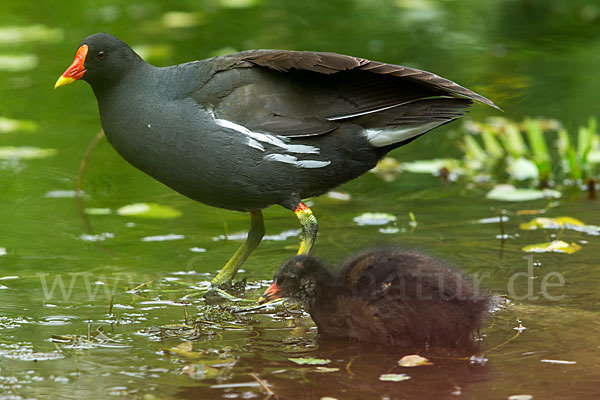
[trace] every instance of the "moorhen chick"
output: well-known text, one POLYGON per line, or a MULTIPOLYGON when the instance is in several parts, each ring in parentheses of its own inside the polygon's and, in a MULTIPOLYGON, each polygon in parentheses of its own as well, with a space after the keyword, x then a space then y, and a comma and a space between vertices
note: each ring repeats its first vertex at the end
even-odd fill
POLYGON ((473 100, 497 108, 491 100, 430 72, 333 53, 274 50, 253 50, 162 68, 149 65, 125 43, 112 35, 100 33, 85 38, 79 46, 72 64, 57 81, 55 88, 80 79, 89 83, 97 99, 101 123, 108 140, 121 156, 137 168, 187 197, 212 206, 251 213, 251 227, 246 241, 213 280, 213 285, 229 282, 265 234, 262 208, 277 204, 295 212, 302 226, 302 238, 298 254, 308 254, 316 238, 317 222, 311 210, 300 200, 321 194, 368 171, 389 151, 410 142, 429 131, 462 116, 473 100))
POLYGON ((350 338, 357 341, 378 343, 386 345, 419 348, 434 346, 453 349, 471 347, 474 331, 479 330, 489 305, 489 297, 481 290, 474 287, 465 276, 442 262, 415 251, 402 251, 391 248, 374 248, 352 256, 334 271, 312 256, 299 255, 283 263, 276 275, 273 283, 259 300, 259 304, 281 297, 294 299, 302 303, 318 327, 319 335, 323 337, 350 338))

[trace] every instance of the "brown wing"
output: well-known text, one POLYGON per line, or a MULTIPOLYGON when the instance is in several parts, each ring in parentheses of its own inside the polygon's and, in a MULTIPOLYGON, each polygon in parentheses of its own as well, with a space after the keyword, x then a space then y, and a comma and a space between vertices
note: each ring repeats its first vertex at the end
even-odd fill
POLYGON ((293 69, 316 72, 323 74, 332 74, 342 71, 355 70, 366 71, 380 75, 386 75, 413 81, 438 90, 446 94, 462 96, 488 105, 499 110, 501 109, 490 100, 449 80, 432 73, 417 69, 374 61, 356 57, 325 52, 310 52, 275 50, 259 50, 241 59, 257 65, 285 73, 293 69))
POLYGON ((253 50, 208 60, 215 73, 196 90, 193 96, 202 106, 212 109, 218 118, 234 122, 254 131, 293 137, 322 135, 334 131, 342 124, 349 122, 367 129, 410 131, 416 136, 461 116, 472 101, 478 101, 497 108, 491 101, 455 83, 431 73, 410 68, 370 61, 365 59, 332 53, 306 52, 275 50, 253 50))

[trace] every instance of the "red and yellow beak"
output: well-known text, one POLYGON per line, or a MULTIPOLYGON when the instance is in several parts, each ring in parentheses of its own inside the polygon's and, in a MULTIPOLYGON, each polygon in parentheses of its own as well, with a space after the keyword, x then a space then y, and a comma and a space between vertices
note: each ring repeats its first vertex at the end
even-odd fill
POLYGON ((271 285, 258 300, 258 305, 263 304, 278 298, 282 297, 281 292, 276 283, 277 282, 273 282, 271 285))
POLYGON ((85 60, 88 52, 88 46, 84 44, 85 45, 80 46, 76 53, 75 58, 73 62, 67 70, 60 76, 55 85, 55 89, 61 86, 69 84, 79 79, 83 76, 86 71, 84 65, 85 60))

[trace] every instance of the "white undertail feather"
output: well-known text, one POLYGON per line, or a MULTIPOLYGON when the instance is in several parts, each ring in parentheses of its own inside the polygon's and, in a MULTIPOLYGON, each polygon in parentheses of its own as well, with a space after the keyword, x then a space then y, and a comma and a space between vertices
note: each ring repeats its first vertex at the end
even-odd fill
POLYGON ((376 147, 382 147, 401 142, 422 134, 439 126, 447 122, 446 120, 441 120, 439 121, 430 122, 414 126, 401 128, 397 127, 390 127, 386 129, 382 128, 369 128, 364 130, 364 133, 371 144, 376 147))

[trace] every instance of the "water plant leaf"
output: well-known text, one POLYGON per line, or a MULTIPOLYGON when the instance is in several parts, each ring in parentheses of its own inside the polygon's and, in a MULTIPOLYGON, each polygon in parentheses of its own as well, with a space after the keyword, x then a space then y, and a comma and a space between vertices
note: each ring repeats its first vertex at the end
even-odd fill
POLYGON ((152 218, 161 219, 176 218, 182 215, 181 211, 175 209, 169 206, 165 206, 154 203, 136 203, 128 205, 122 207, 117 210, 117 214, 124 216, 129 216, 145 218, 152 218))
POLYGON ((425 365, 433 365, 432 361, 431 363, 427 358, 414 354, 416 355, 407 355, 401 358, 398 362, 399 366, 404 367, 413 367, 425 365))
POLYGON ((324 359, 312 358, 308 357, 306 358, 288 358, 288 360, 300 365, 323 365, 327 364, 331 362, 332 361, 328 359, 324 359))
POLYGON ((494 200, 507 201, 528 201, 546 198, 560 198, 561 194, 558 191, 549 189, 540 190, 515 188, 513 185, 501 184, 495 186, 491 191, 486 194, 486 198, 494 200))
POLYGON ((544 135, 541 121, 534 119, 526 119, 524 122, 526 132, 533 155, 533 159, 539 171, 539 181, 548 181, 550 177, 551 171, 550 156, 544 135))
POLYGON ((373 225, 384 225, 390 222, 395 222, 397 218, 394 215, 386 213, 364 213, 352 219, 360 226, 373 225))
POLYGON ((535 252, 539 253, 552 252, 572 254, 581 249, 581 246, 575 243, 568 243, 561 240, 555 240, 551 242, 540 243, 526 246, 522 248, 523 251, 528 252, 535 252))
POLYGON ((381 374, 379 378, 380 381, 397 382, 405 381, 411 379, 409 375, 403 374, 381 374))
POLYGON ((190 341, 186 341, 179 344, 171 348, 167 348, 163 349, 163 352, 177 355, 183 357, 191 359, 198 359, 204 356, 204 354, 200 352, 193 351, 193 345, 190 341))
POLYGON ((537 167, 535 163, 525 158, 521 157, 510 161, 507 166, 507 171, 512 178, 521 181, 530 179, 535 181, 539 176, 539 172, 537 167))
POLYGON ((503 134, 499 136, 500 141, 509 154, 515 159, 520 158, 524 156, 529 153, 529 150, 518 127, 515 123, 509 122, 504 125, 504 129, 503 134))
POLYGON ((182 367, 181 373, 187 375, 191 378, 196 380, 211 379, 217 378, 221 374, 221 370, 213 367, 208 366, 204 364, 195 364, 187 364, 182 367))
POLYGON ((37 129, 37 124, 33 121, 12 119, 3 117, 0 117, 0 133, 7 133, 17 131, 33 131, 37 129))
POLYGON ((26 146, 17 147, 13 146, 4 146, 0 148, 0 160, 21 159, 33 159, 46 158, 54 155, 58 152, 54 149, 45 149, 36 147, 26 146))

